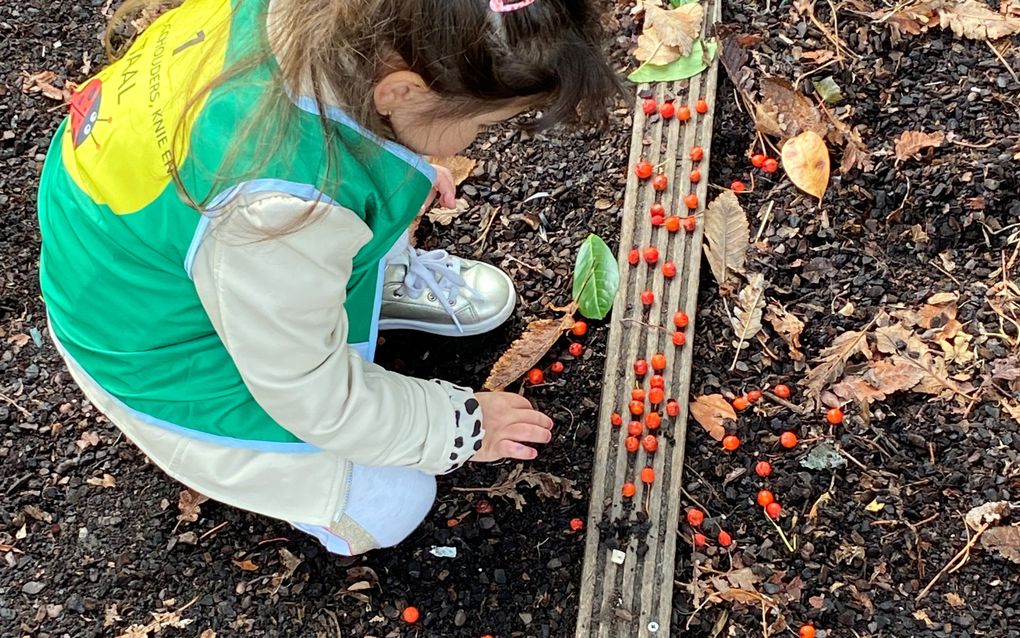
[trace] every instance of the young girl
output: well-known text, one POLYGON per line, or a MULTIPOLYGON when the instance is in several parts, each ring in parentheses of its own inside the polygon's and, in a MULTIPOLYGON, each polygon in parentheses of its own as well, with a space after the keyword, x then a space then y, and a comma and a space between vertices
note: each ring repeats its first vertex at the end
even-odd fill
MULTIPOLYGON (((512 312, 516 297, 509 278, 488 264, 408 248, 406 230, 435 194, 452 206, 453 188, 449 173, 426 162, 419 154, 452 155, 466 149, 484 127, 539 109, 541 126, 604 112, 618 85, 599 49, 598 14, 583 0, 266 0, 188 0, 151 23, 120 59, 80 86, 47 157, 38 198, 42 235, 41 282, 54 341, 85 395, 170 476, 215 500, 284 520, 317 537, 330 551, 349 555, 397 543, 411 533, 432 507, 436 476, 472 460, 532 459, 551 436, 552 420, 513 393, 476 393, 446 382, 405 377, 371 363, 378 329, 399 327, 455 336, 476 334, 500 325, 512 312)), ((121 16, 147 2, 129 2, 121 16)))

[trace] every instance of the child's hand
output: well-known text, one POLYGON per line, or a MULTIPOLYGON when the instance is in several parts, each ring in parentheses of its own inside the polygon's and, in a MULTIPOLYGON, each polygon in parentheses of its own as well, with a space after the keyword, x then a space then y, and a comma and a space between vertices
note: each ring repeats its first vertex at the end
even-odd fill
POLYGON ((530 401, 517 394, 504 392, 478 392, 475 396, 479 403, 482 411, 485 432, 481 447, 473 456, 471 460, 479 462, 491 462, 506 458, 529 460, 537 457, 537 450, 525 443, 548 443, 551 439, 552 420, 544 414, 532 408, 530 401))
POLYGON ((419 216, 431 208, 433 200, 437 198, 440 206, 447 208, 456 208, 456 188, 451 171, 445 167, 433 164, 432 165, 436 172, 436 180, 432 191, 419 212, 419 216))

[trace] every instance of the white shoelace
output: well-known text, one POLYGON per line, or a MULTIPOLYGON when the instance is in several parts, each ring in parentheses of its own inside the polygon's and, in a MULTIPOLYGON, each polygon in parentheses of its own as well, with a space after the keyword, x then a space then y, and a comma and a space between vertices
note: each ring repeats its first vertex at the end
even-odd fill
POLYGON ((468 285, 460 273, 461 263, 459 259, 452 257, 444 250, 421 251, 408 245, 406 249, 408 265, 401 289, 403 293, 416 300, 428 289, 440 303, 452 319, 459 331, 464 332, 453 307, 457 300, 461 289, 475 296, 478 292, 468 285))

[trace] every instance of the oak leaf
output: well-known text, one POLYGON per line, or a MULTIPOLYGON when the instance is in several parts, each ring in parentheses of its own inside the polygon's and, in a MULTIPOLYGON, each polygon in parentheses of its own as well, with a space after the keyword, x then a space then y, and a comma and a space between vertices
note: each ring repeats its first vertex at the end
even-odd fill
POLYGON ((721 394, 698 396, 689 406, 689 412, 715 441, 721 441, 726 434, 724 420, 736 421, 736 414, 731 404, 721 394))
POLYGON ((541 319, 530 322, 521 336, 515 340, 494 364, 483 386, 486 390, 499 391, 515 381, 539 362, 565 331, 569 330, 574 324, 573 313, 576 307, 572 304, 562 318, 556 319, 541 319))
POLYGON ((903 132, 895 141, 895 154, 897 161, 901 162, 914 157, 919 157, 919 153, 924 150, 930 148, 935 148, 940 147, 946 135, 942 132, 928 133, 917 131, 908 130, 903 132))
POLYGON ((731 274, 743 272, 746 259, 746 253, 750 239, 747 217, 733 192, 728 189, 712 201, 704 213, 704 252, 714 276, 721 287, 726 286, 732 279, 731 274))

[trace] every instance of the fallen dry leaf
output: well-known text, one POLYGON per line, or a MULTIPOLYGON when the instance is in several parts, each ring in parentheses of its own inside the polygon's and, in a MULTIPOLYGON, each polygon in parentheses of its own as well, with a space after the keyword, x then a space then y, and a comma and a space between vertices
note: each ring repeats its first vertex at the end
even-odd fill
POLYGON ((777 302, 772 301, 766 306, 765 317, 776 332, 787 344, 791 358, 796 361, 804 361, 804 356, 801 350, 800 337, 805 327, 804 322, 789 312, 777 302))
POLYGON ((178 519, 184 522, 193 522, 197 521, 201 511, 200 506, 210 499, 206 496, 190 489, 184 489, 179 496, 178 507, 180 512, 178 519))
POLYGON ((652 4, 645 4, 645 27, 653 28, 663 45, 675 48, 679 53, 679 57, 688 55, 691 51, 695 40, 699 37, 704 15, 704 10, 700 3, 692 2, 670 10, 666 10, 652 4))
POLYGON ((740 604, 769 607, 775 606, 773 601, 756 590, 756 586, 761 580, 749 567, 745 567, 712 577, 707 582, 698 580, 698 585, 704 588, 701 595, 714 603, 725 601, 740 604))
POLYGON ((439 157, 435 156, 428 156, 428 160, 431 164, 444 167, 450 171, 453 177, 454 185, 459 185, 469 177, 477 163, 476 160, 463 156, 456 155, 439 157))
POLYGON ((259 568, 254 562, 249 559, 245 559, 243 560, 234 560, 233 563, 239 568, 244 571, 255 571, 259 568))
POLYGON ((655 65, 666 65, 682 57, 679 48, 664 44, 659 33, 653 26, 646 24, 642 34, 638 37, 637 46, 633 54, 637 60, 655 65))
POLYGON ((90 485, 106 488, 111 488, 116 487, 116 480, 112 475, 104 473, 102 477, 91 477, 86 479, 86 483, 90 485))
POLYGON ((959 595, 954 592, 949 592, 944 595, 944 597, 947 603, 951 606, 955 608, 960 608, 966 606, 965 600, 959 595))
POLYGON ((870 403, 877 400, 881 401, 886 399, 888 395, 915 387, 925 374, 915 366, 898 364, 896 358, 873 361, 866 372, 859 376, 848 377, 832 386, 831 391, 845 401, 865 402, 870 403))
POLYGON ((712 272, 721 288, 728 285, 732 280, 731 274, 743 272, 746 259, 746 253, 750 239, 747 217, 733 192, 728 189, 712 201, 704 213, 704 251, 712 272))
POLYGON ((576 307, 572 304, 561 319, 547 319, 535 320, 528 324, 523 334, 510 345, 493 366, 482 388, 492 391, 500 391, 518 379, 541 359, 557 341, 563 333, 571 328, 574 322, 573 313, 576 307))
POLYGON ((795 136, 805 131, 812 131, 824 139, 832 134, 825 116, 812 101, 801 93, 787 80, 773 77, 766 77, 760 83, 761 102, 756 105, 755 120, 756 127, 763 133, 785 140, 795 136))
POLYGON ((828 149, 822 137, 813 131, 808 130, 787 140, 783 145, 781 151, 782 164, 783 168, 794 184, 803 191, 821 200, 824 196, 828 186, 830 173, 830 163, 828 149))
POLYGON ((1020 33, 1020 17, 994 12, 984 3, 977 0, 966 0, 956 3, 949 1, 942 2, 937 8, 940 26, 950 28, 957 37, 981 40, 993 40, 1013 35, 1020 33))
POLYGON ((22 92, 27 93, 39 93, 52 100, 64 102, 69 102, 75 86, 73 82, 65 81, 64 88, 58 88, 51 83, 57 78, 55 73, 51 71, 42 71, 32 74, 22 71, 22 92))
POLYGON ((981 543, 983 547, 997 551, 1002 556, 1015 563, 1020 563, 1020 525, 993 527, 986 530, 981 536, 981 543))
MULTIPOLYGON (((511 499, 514 503, 517 510, 522 511, 526 501, 518 490, 518 486, 523 483, 536 489, 543 498, 558 499, 568 495, 575 499, 580 499, 584 496, 575 487, 575 481, 544 472, 524 471, 524 464, 518 463, 513 470, 503 473, 492 486, 482 489, 491 497, 499 496, 511 499)), ((455 488, 454 491, 479 491, 478 488, 455 488)))
POLYGON ((737 338, 737 347, 744 342, 751 339, 762 330, 762 316, 765 304, 764 287, 764 276, 759 273, 752 273, 748 278, 748 283, 740 290, 730 318, 730 323, 737 338))
POLYGON ((216 638, 217 634, 213 629, 209 628, 202 631, 199 638, 216 638))
POLYGON ((935 626, 935 624, 929 616, 926 609, 920 609, 914 611, 912 615, 916 619, 924 622, 927 627, 931 628, 935 626))
POLYGON ((438 207, 430 209, 426 214, 430 221, 443 226, 448 225, 455 219, 471 208, 465 198, 458 198, 456 201, 456 208, 450 208, 438 207))
POLYGON ((740 35, 734 27, 721 24, 715 24, 716 34, 720 39, 719 59, 731 81, 744 97, 748 99, 754 84, 755 74, 748 64, 749 60, 749 54, 744 43, 744 36, 740 35))
POLYGON ((820 353, 817 365, 809 370, 804 379, 805 394, 817 403, 824 388, 841 375, 849 358, 855 354, 861 354, 869 360, 872 356, 867 340, 867 331, 849 331, 838 336, 831 345, 823 349, 820 353))
POLYGON ((902 133, 895 142, 895 154, 897 161, 901 162, 911 158, 918 157, 920 152, 928 148, 938 148, 942 143, 945 136, 944 132, 926 133, 919 131, 911 131, 909 130, 902 133))
POLYGON ((714 394, 696 397, 689 407, 689 412, 715 441, 721 441, 726 433, 724 425, 724 420, 736 421, 736 414, 731 404, 722 395, 714 394))
POLYGON ((1009 515, 1011 511, 1011 507, 1009 501, 997 501, 993 502, 986 502, 969 510, 965 517, 965 523, 975 531, 983 525, 991 525, 998 524, 1005 517, 1009 515))

